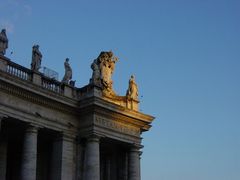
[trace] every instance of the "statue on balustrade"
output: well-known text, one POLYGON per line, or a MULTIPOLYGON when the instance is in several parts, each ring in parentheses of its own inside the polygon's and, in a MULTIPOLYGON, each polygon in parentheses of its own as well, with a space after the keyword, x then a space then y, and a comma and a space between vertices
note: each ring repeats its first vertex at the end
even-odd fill
POLYGON ((101 81, 100 76, 101 74, 100 69, 99 65, 100 67, 98 59, 95 59, 91 65, 91 69, 93 70, 92 75, 92 79, 91 77, 90 83, 98 86, 101 86, 101 81))
POLYGON ((112 86, 113 82, 111 78, 115 67, 115 64, 118 60, 118 58, 114 56, 112 52, 111 51, 107 52, 103 51, 104 52, 101 52, 97 59, 95 59, 91 66, 91 67, 93 71, 92 78, 90 82, 95 85, 100 85, 102 86, 104 91, 110 95, 114 95, 115 94, 113 91, 112 86))
POLYGON ((42 56, 41 52, 39 50, 39 45, 34 45, 32 48, 32 59, 31 68, 33 71, 37 71, 38 72, 41 66, 42 56))
POLYGON ((8 39, 6 33, 6 29, 2 29, 1 33, 0 34, 0 53, 1 55, 5 55, 6 51, 6 50, 8 47, 8 39))
POLYGON ((72 68, 70 66, 69 62, 69 58, 66 58, 65 62, 64 63, 65 70, 65 74, 62 80, 63 83, 69 84, 69 82, 72 78, 72 68))
POLYGON ((138 89, 137 85, 135 81, 135 79, 133 75, 131 75, 131 77, 129 81, 129 85, 126 95, 127 97, 134 100, 138 100, 138 89))

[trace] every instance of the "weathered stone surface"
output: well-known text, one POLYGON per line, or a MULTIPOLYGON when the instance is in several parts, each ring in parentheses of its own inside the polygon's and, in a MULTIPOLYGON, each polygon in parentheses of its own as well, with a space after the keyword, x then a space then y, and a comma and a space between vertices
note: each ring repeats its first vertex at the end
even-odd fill
POLYGON ((4 152, 8 150, 8 156, 16 157, 16 161, 10 159, 10 164, 8 167, 16 174, 13 178, 20 176, 25 180, 35 180, 37 176, 41 179, 76 180, 100 180, 100 178, 108 180, 128 179, 135 180, 140 180, 140 163, 138 151, 130 150, 133 143, 141 147, 141 133, 150 129, 153 117, 142 113, 138 111, 138 101, 136 97, 136 90, 129 98, 126 96, 118 96, 114 93, 109 93, 108 88, 112 89, 110 76, 115 66, 100 67, 100 62, 113 63, 114 59, 108 59, 114 56, 110 54, 107 58, 103 53, 99 58, 99 69, 106 71, 106 75, 102 72, 94 72, 92 79, 92 83, 82 88, 76 88, 48 78, 39 72, 30 70, 14 63, 5 57, 0 55, 0 114, 4 116, 4 125, 2 131, 11 137, 12 139, 8 141, 10 149, 0 149, 3 152, 1 158, 3 161, 0 174, 4 174, 6 170, 4 168, 4 152), (14 132, 19 136, 16 146, 14 143, 14 132), (22 153, 20 157, 16 156, 14 149, 22 153), (96 84, 100 80, 101 84, 105 80, 105 86, 96 84), (41 148, 37 147, 37 143, 41 145, 41 148), (109 160, 101 159, 101 156, 109 160), (117 150, 119 156, 115 155, 117 150), (74 140, 78 137, 78 141, 74 140))
POLYGON ((115 92, 113 90, 113 86, 112 75, 114 71, 115 65, 115 64, 118 60, 118 58, 114 56, 112 52, 111 51, 107 52, 102 51, 98 57, 98 58, 94 60, 91 66, 91 67, 93 71, 92 75, 92 79, 89 82, 95 85, 100 86, 103 88, 103 92, 107 95, 110 96, 114 96, 115 94, 115 92))
POLYGON ((22 167, 21 172, 21 180, 36 180, 37 166, 37 138, 38 128, 37 128, 33 126, 29 126, 26 130, 24 138, 23 151, 22 167))
POLYGON ((74 138, 63 135, 63 136, 58 138, 55 140, 54 140, 52 153, 53 155, 51 161, 51 173, 50 177, 51 179, 68 180, 74 180, 75 174, 75 166, 76 162, 74 160, 74 155, 76 152, 75 143, 74 138))
POLYGON ((138 149, 139 148, 133 147, 130 149, 129 156, 129 180, 140 180, 140 153, 138 149))
POLYGON ((92 136, 87 139, 85 158, 84 171, 84 179, 87 180, 100 180, 100 158, 99 137, 96 136, 92 136))

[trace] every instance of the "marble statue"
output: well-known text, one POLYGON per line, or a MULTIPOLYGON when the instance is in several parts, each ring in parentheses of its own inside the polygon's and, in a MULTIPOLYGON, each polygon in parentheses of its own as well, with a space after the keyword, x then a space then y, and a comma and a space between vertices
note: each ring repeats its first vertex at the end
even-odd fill
POLYGON ((6 29, 2 29, 1 33, 0 34, 0 53, 1 55, 5 55, 6 51, 6 50, 8 47, 8 39, 6 33, 6 29))
POLYGON ((105 87, 107 89, 112 89, 112 85, 113 83, 112 79, 112 75, 114 71, 115 65, 115 63, 118 59, 115 57, 114 57, 112 52, 111 51, 109 52, 101 52, 99 56, 100 72, 100 77, 104 88, 105 87))
POLYGON ((32 48, 32 58, 31 69, 34 71, 39 71, 39 70, 41 66, 42 55, 40 51, 39 50, 39 45, 34 45, 32 48))
POLYGON ((101 74, 99 64, 98 59, 95 59, 91 65, 91 69, 93 70, 92 75, 91 83, 95 85, 99 85, 100 87, 101 81, 100 76, 101 74))
POLYGON ((105 90, 112 94, 114 94, 113 90, 112 89, 112 83, 113 85, 112 77, 113 71, 114 73, 115 64, 118 60, 118 58, 114 56, 112 52, 110 51, 108 52, 102 51, 98 57, 99 58, 95 59, 91 66, 91 67, 93 70, 93 72, 91 82, 96 85, 98 85, 100 84, 103 88, 105 90))
POLYGON ((135 81, 135 79, 133 75, 131 75, 131 77, 129 81, 129 86, 127 91, 126 96, 131 99, 138 100, 138 89, 137 85, 135 81))
POLYGON ((69 62, 69 58, 66 58, 65 62, 64 63, 65 70, 65 74, 62 80, 63 83, 65 83, 69 84, 69 82, 72 78, 72 68, 70 66, 69 62))

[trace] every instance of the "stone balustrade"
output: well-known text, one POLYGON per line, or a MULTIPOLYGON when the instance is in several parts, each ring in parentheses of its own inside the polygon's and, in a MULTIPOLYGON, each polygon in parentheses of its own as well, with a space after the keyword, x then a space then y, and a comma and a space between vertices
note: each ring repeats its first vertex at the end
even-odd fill
POLYGON ((35 72, 27 68, 13 62, 9 59, 3 56, 0 56, 0 70, 5 72, 11 75, 21 79, 24 80, 29 81, 51 91, 53 91, 60 94, 64 94, 63 89, 63 84, 60 82, 54 79, 53 79, 43 75, 45 74, 39 72, 35 72))
POLYGON ((56 80, 57 79, 47 77, 43 73, 34 71, 31 70, 12 61, 6 57, 1 55, 0 56, 0 71, 6 72, 8 74, 12 76, 16 77, 25 81, 28 81, 39 86, 43 87, 43 88, 53 92, 59 94, 66 96, 70 98, 76 98, 80 99, 80 100, 85 98, 94 96, 98 97, 102 97, 106 100, 113 103, 123 107, 137 111, 138 111, 138 105, 139 101, 127 98, 126 96, 117 96, 119 95, 111 96, 103 95, 102 88, 91 84, 85 86, 81 88, 75 88, 72 86, 68 84, 66 84, 56 80))
POLYGON ((76 179, 91 180, 117 180, 121 179, 126 180, 140 180, 141 133, 150 129, 152 121, 154 117, 138 112, 138 99, 128 95, 124 96, 119 96, 112 90, 108 91, 102 84, 98 84, 90 83, 82 88, 78 88, 66 83, 48 77, 36 69, 35 71, 22 66, 13 62, 5 56, 0 55, 0 148, 0 179, 32 180, 41 179, 76 180, 76 179))

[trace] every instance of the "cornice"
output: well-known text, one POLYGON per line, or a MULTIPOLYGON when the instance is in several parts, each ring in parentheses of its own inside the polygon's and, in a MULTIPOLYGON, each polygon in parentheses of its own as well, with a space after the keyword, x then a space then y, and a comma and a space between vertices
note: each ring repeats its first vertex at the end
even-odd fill
POLYGON ((100 98, 96 97, 92 97, 79 101, 79 110, 81 114, 86 114, 93 113, 93 112, 97 114, 102 115, 109 118, 119 122, 133 124, 131 125, 137 126, 143 130, 143 131, 148 130, 151 126, 151 122, 153 121, 154 117, 141 113, 136 111, 130 110, 121 106, 108 102, 100 98))
MULTIPOLYGON (((55 97, 51 97, 51 93, 49 92, 42 92, 36 93, 36 90, 38 90, 41 88, 35 87, 27 81, 20 84, 25 86, 25 88, 19 86, 17 80, 15 80, 15 83, 9 82, 7 82, 0 77, 0 88, 1 90, 6 92, 7 93, 37 104, 56 110, 63 112, 72 113, 76 113, 77 101, 70 101, 72 103, 69 103, 69 97, 68 99, 67 97, 65 102, 62 100, 66 98, 61 97, 60 100, 62 101, 56 100, 56 95, 55 97)), ((1 71, 0 74, 1 76, 1 71)))
POLYGON ((53 92, 42 87, 34 84, 30 81, 21 79, 17 77, 8 74, 0 70, 0 89, 4 91, 8 94, 12 94, 13 95, 34 103, 53 109, 63 112, 70 113, 77 115, 82 115, 90 113, 96 113, 102 115, 119 122, 131 124, 138 127, 144 131, 148 130, 151 126, 151 122, 153 121, 154 117, 140 112, 139 111, 135 111, 108 101, 103 98, 95 96, 90 97, 79 100, 77 99, 67 97, 59 93, 53 92))

